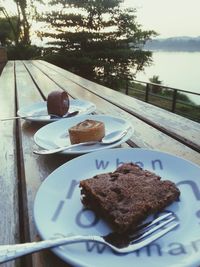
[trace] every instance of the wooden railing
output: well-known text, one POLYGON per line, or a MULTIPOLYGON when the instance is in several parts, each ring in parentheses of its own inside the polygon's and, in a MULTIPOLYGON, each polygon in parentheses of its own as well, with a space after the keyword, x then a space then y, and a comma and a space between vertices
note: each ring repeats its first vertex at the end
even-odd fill
POLYGON ((129 83, 125 90, 120 90, 124 93, 130 96, 132 96, 146 102, 160 107, 165 109, 196 121, 200 122, 200 93, 197 93, 186 90, 179 89, 175 88, 154 83, 151 83, 138 80, 134 80, 134 81, 129 83), (195 102, 190 99, 192 95, 197 97, 195 102))

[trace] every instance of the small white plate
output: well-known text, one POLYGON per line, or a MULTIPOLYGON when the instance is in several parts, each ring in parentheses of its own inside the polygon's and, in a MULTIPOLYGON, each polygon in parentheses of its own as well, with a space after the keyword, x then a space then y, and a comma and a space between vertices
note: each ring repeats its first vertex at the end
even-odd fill
POLYGON ((123 162, 133 162, 137 163, 145 169, 155 172, 164 179, 168 179, 176 183, 181 192, 180 201, 175 202, 164 211, 172 211, 180 222, 180 226, 158 240, 146 247, 136 252, 122 255, 117 254, 104 245, 91 242, 79 243, 64 246, 53 249, 54 252, 65 261, 70 263, 74 266, 96 267, 109 266, 122 267, 127 266, 148 267, 195 267, 200 266, 200 230, 200 168, 190 162, 178 157, 169 154, 151 150, 139 149, 117 149, 104 150, 84 155, 74 159, 66 163, 57 169, 46 178, 39 189, 36 196, 34 206, 34 217, 37 228, 40 234, 43 239, 48 239, 58 234, 63 235, 80 234, 93 235, 105 235, 111 231, 104 221, 100 220, 92 211, 86 209, 82 206, 79 185, 79 181, 83 179, 89 178, 97 174, 113 171, 123 162))
POLYGON ((111 148, 118 146, 129 139, 133 135, 133 130, 130 123, 123 119, 110 116, 102 115, 84 115, 82 116, 77 116, 72 118, 64 119, 55 122, 44 126, 37 131, 34 136, 34 140, 37 145, 45 149, 50 149, 58 147, 66 146, 71 144, 69 138, 68 129, 73 126, 84 120, 88 119, 100 121, 104 122, 105 126, 106 134, 110 133, 117 130, 124 130, 129 129, 128 133, 120 140, 112 144, 106 145, 102 145, 98 144, 92 145, 75 147, 65 151, 59 153, 68 154, 82 154, 104 149, 111 148))
MULTIPOLYGON (((60 119, 61 118, 52 118, 48 115, 47 106, 47 102, 45 101, 41 101, 43 102, 38 102, 28 106, 26 106, 18 110, 17 114, 22 117, 27 116, 26 120, 30 121, 46 123, 56 121, 60 119)), ((95 111, 96 110, 96 106, 92 103, 88 101, 76 99, 70 99, 69 113, 70 112, 79 111, 79 112, 76 116, 87 114, 89 114, 95 111)))

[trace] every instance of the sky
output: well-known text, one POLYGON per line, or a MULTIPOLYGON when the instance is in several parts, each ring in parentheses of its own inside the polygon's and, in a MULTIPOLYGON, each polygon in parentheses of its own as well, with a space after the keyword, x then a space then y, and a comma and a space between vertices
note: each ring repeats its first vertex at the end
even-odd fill
POLYGON ((137 13, 138 22, 142 25, 144 30, 154 30, 160 34, 159 38, 164 38, 178 36, 194 36, 192 37, 200 36, 200 0, 125 0, 124 4, 129 7, 134 7, 137 9, 137 13))
MULTIPOLYGON (((200 0, 124 0, 124 5, 127 7, 132 7, 137 9, 137 22, 142 25, 142 30, 154 30, 159 34, 158 38, 164 38, 178 36, 194 36, 192 37, 200 36, 200 0)), ((6 0, 6 5, 11 12, 13 8, 13 0, 6 0)), ((4 1, 0 0, 0 3, 4 1)))

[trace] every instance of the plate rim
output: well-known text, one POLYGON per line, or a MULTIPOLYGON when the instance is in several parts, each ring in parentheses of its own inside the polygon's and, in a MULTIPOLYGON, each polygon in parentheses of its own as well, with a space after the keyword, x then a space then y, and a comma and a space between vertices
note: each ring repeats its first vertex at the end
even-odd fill
MULTIPOLYGON (((40 193, 41 188, 46 185, 47 182, 48 184, 48 179, 54 179, 49 177, 54 177, 54 176, 58 170, 59 169, 64 168, 68 168, 68 165, 71 165, 72 160, 73 161, 72 165, 86 157, 91 157, 93 158, 104 153, 114 153, 114 150, 117 153, 121 151, 125 152, 128 151, 133 151, 137 153, 137 151, 141 151, 144 153, 152 153, 166 155, 166 156, 175 158, 183 162, 184 163, 185 162, 193 167, 198 170, 200 170, 200 166, 195 163, 191 162, 191 161, 180 156, 158 150, 143 148, 115 148, 113 151, 112 149, 102 150, 91 153, 85 154, 66 162, 60 166, 47 176, 40 186, 35 197, 33 211, 33 217, 36 227, 36 228, 43 240, 45 240, 44 236, 41 230, 42 229, 39 229, 37 224, 35 215, 36 211, 36 204, 37 198, 40 193)), ((73 255, 68 255, 58 248, 53 248, 52 251, 59 257, 66 262, 73 264, 78 267, 88 266, 92 266, 87 264, 82 264, 79 260, 79 259, 73 257, 73 255)), ((192 261, 194 262, 190 262, 189 265, 185 265, 185 262, 177 266, 181 267, 185 267, 194 266, 193 264, 195 264, 197 260, 193 255, 190 255, 192 261)), ((199 260, 198 265, 200 261, 200 260, 199 260)), ((175 265, 172 266, 176 266, 176 263, 175 265)))

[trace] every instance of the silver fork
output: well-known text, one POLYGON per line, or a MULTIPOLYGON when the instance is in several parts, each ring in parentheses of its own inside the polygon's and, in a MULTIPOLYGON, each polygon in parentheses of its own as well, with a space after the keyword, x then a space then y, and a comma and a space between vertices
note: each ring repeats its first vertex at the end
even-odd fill
POLYGON ((22 244, 6 245, 0 245, 0 263, 6 262, 31 253, 39 251, 44 249, 51 248, 63 245, 82 242, 91 241, 102 243, 106 245, 118 253, 129 253, 134 251, 140 249, 166 234, 180 224, 174 221, 175 219, 174 215, 170 212, 157 218, 150 222, 145 224, 138 227, 139 230, 134 235, 130 236, 125 236, 112 233, 108 235, 104 236, 85 236, 80 235, 56 238, 51 239, 37 242, 26 243, 22 244), (124 240, 121 242, 122 236, 124 240), (116 236, 118 238, 116 241, 116 236))

